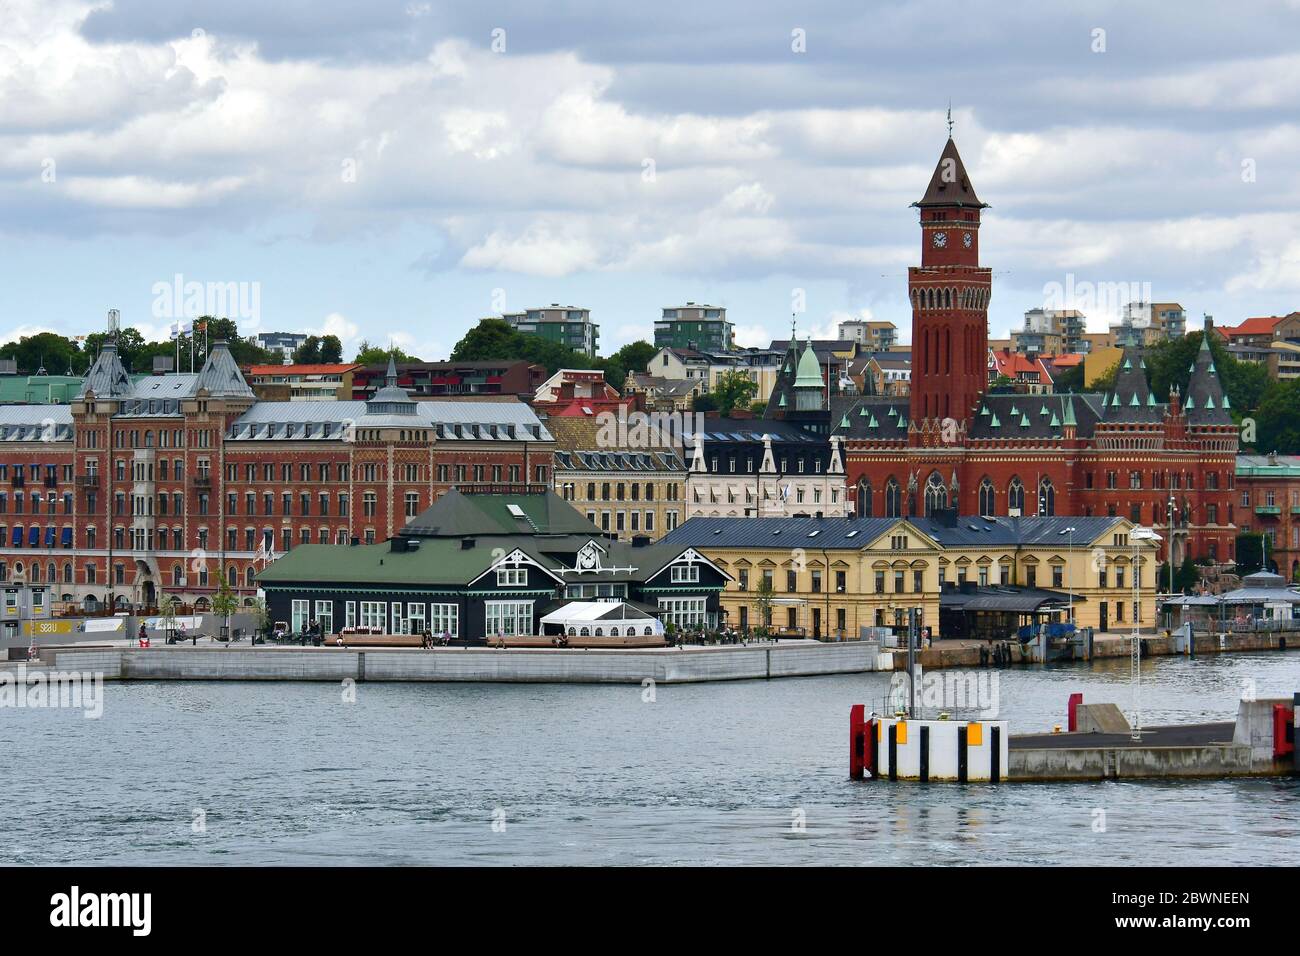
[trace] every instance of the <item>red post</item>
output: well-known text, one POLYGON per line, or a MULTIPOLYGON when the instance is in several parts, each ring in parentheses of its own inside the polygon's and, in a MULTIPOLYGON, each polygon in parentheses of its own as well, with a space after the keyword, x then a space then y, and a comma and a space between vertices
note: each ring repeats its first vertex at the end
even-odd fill
POLYGON ((1273 709, 1273 755, 1276 760, 1295 753, 1294 728, 1294 711, 1283 704, 1274 704, 1273 709))
POLYGON ((1068 732, 1075 732, 1077 729, 1077 707, 1083 703, 1083 695, 1080 691, 1070 695, 1068 702, 1068 732))
POLYGON ((850 779, 863 779, 864 773, 865 741, 866 730, 865 713, 865 704, 851 705, 850 716, 850 779))

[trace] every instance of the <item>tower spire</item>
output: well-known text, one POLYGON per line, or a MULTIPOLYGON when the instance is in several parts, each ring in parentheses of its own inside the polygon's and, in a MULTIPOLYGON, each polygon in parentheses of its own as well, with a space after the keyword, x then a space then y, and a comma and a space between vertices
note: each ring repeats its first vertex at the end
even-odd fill
POLYGON ((947 118, 948 136, 950 140, 952 138, 953 128, 952 112, 951 103, 951 99, 949 99, 947 113, 947 118))

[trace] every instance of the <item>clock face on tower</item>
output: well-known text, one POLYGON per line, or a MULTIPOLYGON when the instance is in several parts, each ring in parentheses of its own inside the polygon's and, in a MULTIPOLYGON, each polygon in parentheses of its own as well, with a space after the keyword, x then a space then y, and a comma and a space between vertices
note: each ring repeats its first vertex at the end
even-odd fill
POLYGON ((938 231, 933 234, 932 239, 933 245, 937 248, 945 248, 947 241, 947 237, 946 232, 938 231))
POLYGON ((962 239, 963 243, 966 248, 970 248, 972 246, 973 238, 972 234, 969 232, 964 232, 962 239))

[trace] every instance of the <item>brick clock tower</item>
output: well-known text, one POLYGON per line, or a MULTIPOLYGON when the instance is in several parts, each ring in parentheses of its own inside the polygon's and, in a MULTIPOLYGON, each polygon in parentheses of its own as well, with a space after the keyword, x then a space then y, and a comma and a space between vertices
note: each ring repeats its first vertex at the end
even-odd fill
POLYGON ((924 197, 913 205, 919 209, 922 238, 921 265, 909 268, 909 291, 913 313, 909 444, 961 444, 979 397, 987 388, 988 305, 991 288, 991 270, 979 266, 979 224, 983 204, 977 197, 950 134, 924 197), (953 420, 945 429, 943 419, 953 420))

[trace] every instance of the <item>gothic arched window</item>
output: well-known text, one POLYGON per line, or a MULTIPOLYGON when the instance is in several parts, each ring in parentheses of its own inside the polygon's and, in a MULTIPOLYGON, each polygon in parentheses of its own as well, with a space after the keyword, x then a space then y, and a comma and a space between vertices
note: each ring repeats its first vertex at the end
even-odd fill
POLYGON ((885 517, 901 517, 901 490, 896 480, 891 476, 888 480, 885 490, 885 517))
POLYGON ((990 479, 986 477, 982 480, 979 490, 979 514, 982 516, 993 516, 995 513, 995 489, 990 479))
POLYGON ((858 482, 857 493, 856 512, 859 517, 868 517, 872 516, 872 489, 870 483, 863 479, 858 482))
POLYGON ((1021 480, 1017 477, 1013 477, 1008 487, 1008 513, 1013 513, 1023 514, 1024 504, 1024 488, 1021 480))
POLYGON ((946 509, 948 501, 948 493, 941 477, 937 471, 931 474, 927 480, 925 491, 925 504, 924 513, 928 516, 939 510, 946 509))
POLYGON ((1055 515, 1055 493, 1053 484, 1049 477, 1044 476, 1040 481, 1039 488, 1039 515, 1050 516, 1055 515))

